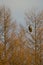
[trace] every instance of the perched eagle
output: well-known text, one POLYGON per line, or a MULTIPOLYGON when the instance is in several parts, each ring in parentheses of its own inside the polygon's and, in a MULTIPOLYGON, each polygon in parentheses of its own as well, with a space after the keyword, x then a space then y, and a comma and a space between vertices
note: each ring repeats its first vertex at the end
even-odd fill
POLYGON ((32 28, 30 24, 28 28, 30 32, 32 32, 32 28))

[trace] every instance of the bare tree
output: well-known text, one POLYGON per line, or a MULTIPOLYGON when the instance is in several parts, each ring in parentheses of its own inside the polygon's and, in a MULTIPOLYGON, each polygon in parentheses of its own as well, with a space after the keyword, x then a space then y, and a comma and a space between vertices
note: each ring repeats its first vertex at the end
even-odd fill
POLYGON ((10 19, 11 21, 10 16, 10 10, 4 7, 1 7, 0 10, 0 35, 1 35, 0 39, 2 42, 3 44, 4 42, 4 51, 5 63, 6 61, 6 57, 7 59, 6 55, 6 51, 7 47, 5 46, 7 46, 9 34, 8 35, 10 26, 10 19))
POLYGON ((27 38, 30 42, 30 43, 32 46, 33 47, 29 46, 35 50, 35 55, 33 55, 34 60, 32 60, 32 64, 37 65, 42 65, 41 60, 41 38, 42 34, 41 33, 43 30, 41 31, 39 30, 43 28, 43 11, 36 13, 38 12, 30 11, 32 12, 25 13, 26 18, 26 22, 27 26, 29 25, 30 26, 31 24, 32 28, 32 32, 29 31, 29 27, 28 30, 29 32, 27 33, 31 36, 27 38), (37 59, 38 59, 38 60, 37 61, 37 59))

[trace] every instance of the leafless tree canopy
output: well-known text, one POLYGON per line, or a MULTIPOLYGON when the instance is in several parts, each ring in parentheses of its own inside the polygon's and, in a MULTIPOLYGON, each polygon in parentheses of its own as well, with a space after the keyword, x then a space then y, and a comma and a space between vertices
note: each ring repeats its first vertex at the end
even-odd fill
POLYGON ((27 12, 25 14, 26 21, 26 25, 24 28, 24 26, 20 24, 18 28, 18 25, 15 20, 14 23, 11 19, 11 13, 9 8, 1 7, 0 8, 0 65, 43 65, 43 11, 37 13, 33 11, 29 12, 31 13, 27 12), (30 28, 28 27, 31 26, 30 28))

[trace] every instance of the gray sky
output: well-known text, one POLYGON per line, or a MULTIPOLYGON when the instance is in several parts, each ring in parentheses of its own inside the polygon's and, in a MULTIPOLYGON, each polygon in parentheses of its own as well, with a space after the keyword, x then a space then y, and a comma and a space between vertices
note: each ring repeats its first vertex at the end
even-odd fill
POLYGON ((23 24, 24 18, 24 13, 29 9, 33 8, 37 8, 41 10, 42 8, 43 10, 43 0, 0 0, 0 5, 4 5, 10 8, 12 13, 13 18, 17 20, 18 22, 23 24))

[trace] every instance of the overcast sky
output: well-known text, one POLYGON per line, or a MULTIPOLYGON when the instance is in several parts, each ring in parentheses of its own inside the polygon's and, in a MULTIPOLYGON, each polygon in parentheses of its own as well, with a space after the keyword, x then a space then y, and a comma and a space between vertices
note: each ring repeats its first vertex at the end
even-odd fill
POLYGON ((41 10, 42 8, 43 10, 43 0, 0 0, 0 5, 4 5, 10 8, 12 13, 13 18, 17 20, 19 23, 23 23, 24 19, 24 15, 25 11, 27 11, 29 9, 33 8, 37 8, 41 10))

